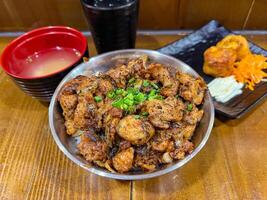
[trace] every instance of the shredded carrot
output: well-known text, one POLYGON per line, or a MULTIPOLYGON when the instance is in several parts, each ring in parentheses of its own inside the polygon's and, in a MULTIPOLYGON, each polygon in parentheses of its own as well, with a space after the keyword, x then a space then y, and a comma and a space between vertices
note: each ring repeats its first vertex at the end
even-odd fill
POLYGON ((243 59, 240 62, 236 62, 234 67, 233 74, 238 82, 241 82, 246 84, 246 88, 249 88, 250 90, 254 90, 255 85, 261 81, 264 77, 267 77, 267 73, 266 73, 262 70, 267 69, 267 58, 262 55, 261 55, 252 54, 248 55, 243 59))

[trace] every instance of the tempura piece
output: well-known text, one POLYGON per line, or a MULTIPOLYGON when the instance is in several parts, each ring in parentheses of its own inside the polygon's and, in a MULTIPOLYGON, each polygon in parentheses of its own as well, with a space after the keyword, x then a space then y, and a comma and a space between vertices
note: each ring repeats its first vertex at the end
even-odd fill
POLYGON ((247 41, 243 36, 239 35, 228 35, 219 42, 216 46, 220 48, 227 49, 231 49, 235 51, 237 56, 237 60, 239 61, 248 55, 251 54, 249 47, 249 45, 247 41))
POLYGON ((212 46, 204 52, 204 63, 203 70, 206 74, 217 77, 222 77, 231 75, 235 61, 236 61, 237 55, 235 51, 231 49, 217 48, 219 47, 213 46, 212 46))

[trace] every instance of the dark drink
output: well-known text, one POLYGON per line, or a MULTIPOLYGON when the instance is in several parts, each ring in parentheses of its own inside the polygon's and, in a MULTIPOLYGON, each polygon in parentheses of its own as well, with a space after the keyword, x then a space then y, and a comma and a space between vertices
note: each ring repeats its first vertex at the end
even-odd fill
POLYGON ((81 0, 86 17, 94 40, 97 51, 101 53, 114 50, 122 49, 135 48, 136 29, 138 17, 139 0, 81 0))

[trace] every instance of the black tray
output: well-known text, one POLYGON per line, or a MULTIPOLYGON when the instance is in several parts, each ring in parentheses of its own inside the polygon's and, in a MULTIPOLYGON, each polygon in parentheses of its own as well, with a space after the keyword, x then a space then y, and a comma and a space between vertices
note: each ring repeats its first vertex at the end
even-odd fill
MULTIPOLYGON (((203 54, 205 50, 211 46, 216 45, 217 42, 227 35, 232 33, 231 31, 225 28, 216 21, 212 20, 201 28, 187 36, 163 47, 157 50, 162 53, 173 56, 181 60, 186 63, 197 71, 204 79, 208 84, 214 77, 209 76, 204 73, 202 69, 203 63, 203 54)), ((221 103, 214 101, 214 105, 217 113, 225 116, 231 118, 239 118, 262 100, 263 100, 267 93, 267 82, 260 82, 255 88, 253 92, 248 89, 243 89, 243 93, 236 97, 225 103, 221 103)), ((267 57, 267 51, 254 44, 249 42, 251 51, 256 54, 261 54, 267 57)))

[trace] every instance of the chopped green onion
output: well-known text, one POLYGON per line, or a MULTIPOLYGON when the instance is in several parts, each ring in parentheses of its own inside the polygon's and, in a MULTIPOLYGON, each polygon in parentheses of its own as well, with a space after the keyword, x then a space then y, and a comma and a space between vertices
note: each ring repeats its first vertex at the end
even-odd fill
POLYGON ((126 104, 122 104, 120 108, 124 110, 128 110, 128 105, 126 104))
POLYGON ((147 112, 142 112, 141 115, 144 116, 148 116, 150 114, 147 112))
POLYGON ((187 106, 187 110, 190 111, 192 111, 193 107, 193 105, 192 104, 188 104, 187 106))
POLYGON ((128 94, 127 91, 123 90, 122 92, 122 96, 126 96, 128 94))
POLYGON ((143 86, 146 87, 148 87, 150 85, 149 81, 145 80, 143 82, 143 86))
POLYGON ((140 92, 140 93, 137 94, 134 98, 134 100, 138 102, 139 103, 140 103, 146 100, 146 98, 145 94, 140 92))
POLYGON ((159 99, 157 100, 162 100, 163 98, 163 96, 158 94, 154 95, 148 96, 148 100, 159 99))
POLYGON ((124 103, 128 105, 128 106, 132 106, 134 103, 134 101, 129 99, 124 99, 124 103))
MULTIPOLYGON (((136 105, 137 105, 147 100, 156 99, 163 99, 163 97, 159 93, 158 85, 147 80, 142 81, 144 80, 133 78, 132 78, 127 82, 130 83, 135 83, 130 87, 126 89, 119 88, 108 92, 107 95, 108 98, 113 99, 112 106, 123 110, 127 112, 128 113, 134 113, 136 109, 136 105), (154 89, 150 90, 148 94, 141 92, 140 89, 142 85, 145 87, 152 85, 154 89)), ((142 116, 148 116, 148 113, 144 112, 145 113, 140 115, 142 116)), ((96 101, 101 101, 102 99, 100 96, 101 100, 100 99, 96 97, 96 101)))
POLYGON ((120 108, 123 103, 123 98, 122 100, 121 98, 117 100, 112 103, 112 106, 115 107, 120 108))
POLYGON ((169 88, 173 86, 173 84, 168 84, 170 85, 165 85, 165 87, 169 88))
POLYGON ((150 96, 149 95, 148 100, 152 100, 155 99, 155 96, 150 96))
POLYGON ((134 95, 131 93, 130 93, 125 97, 128 99, 133 100, 134 99, 134 95))
POLYGON ((158 94, 158 95, 155 96, 155 99, 162 100, 163 100, 163 96, 158 94))
POLYGON ((135 82, 135 78, 134 77, 132 78, 128 81, 128 83, 132 83, 135 82))
POLYGON ((140 119, 140 116, 139 115, 135 115, 134 118, 136 119, 140 119))
POLYGON ((128 93, 132 93, 134 95, 139 93, 139 90, 135 88, 128 88, 127 91, 128 93))
POLYGON ((156 84, 152 82, 150 83, 155 89, 159 89, 159 86, 156 84))
POLYGON ((114 91, 110 91, 107 93, 107 97, 112 99, 112 97, 113 99, 115 95, 114 91))
POLYGON ((132 113, 136 111, 136 107, 133 105, 131 106, 129 106, 127 111, 128 113, 132 113))
POLYGON ((102 97, 98 96, 95 96, 94 98, 96 102, 101 102, 102 101, 102 97))
POLYGON ((138 90, 141 88, 143 81, 141 79, 137 79, 134 84, 134 88, 138 90))
POLYGON ((114 91, 116 92, 115 93, 118 95, 122 94, 124 90, 122 89, 118 89, 114 91))
POLYGON ((151 96, 155 96, 157 92, 155 89, 152 89, 149 94, 148 96, 151 97, 151 96))

